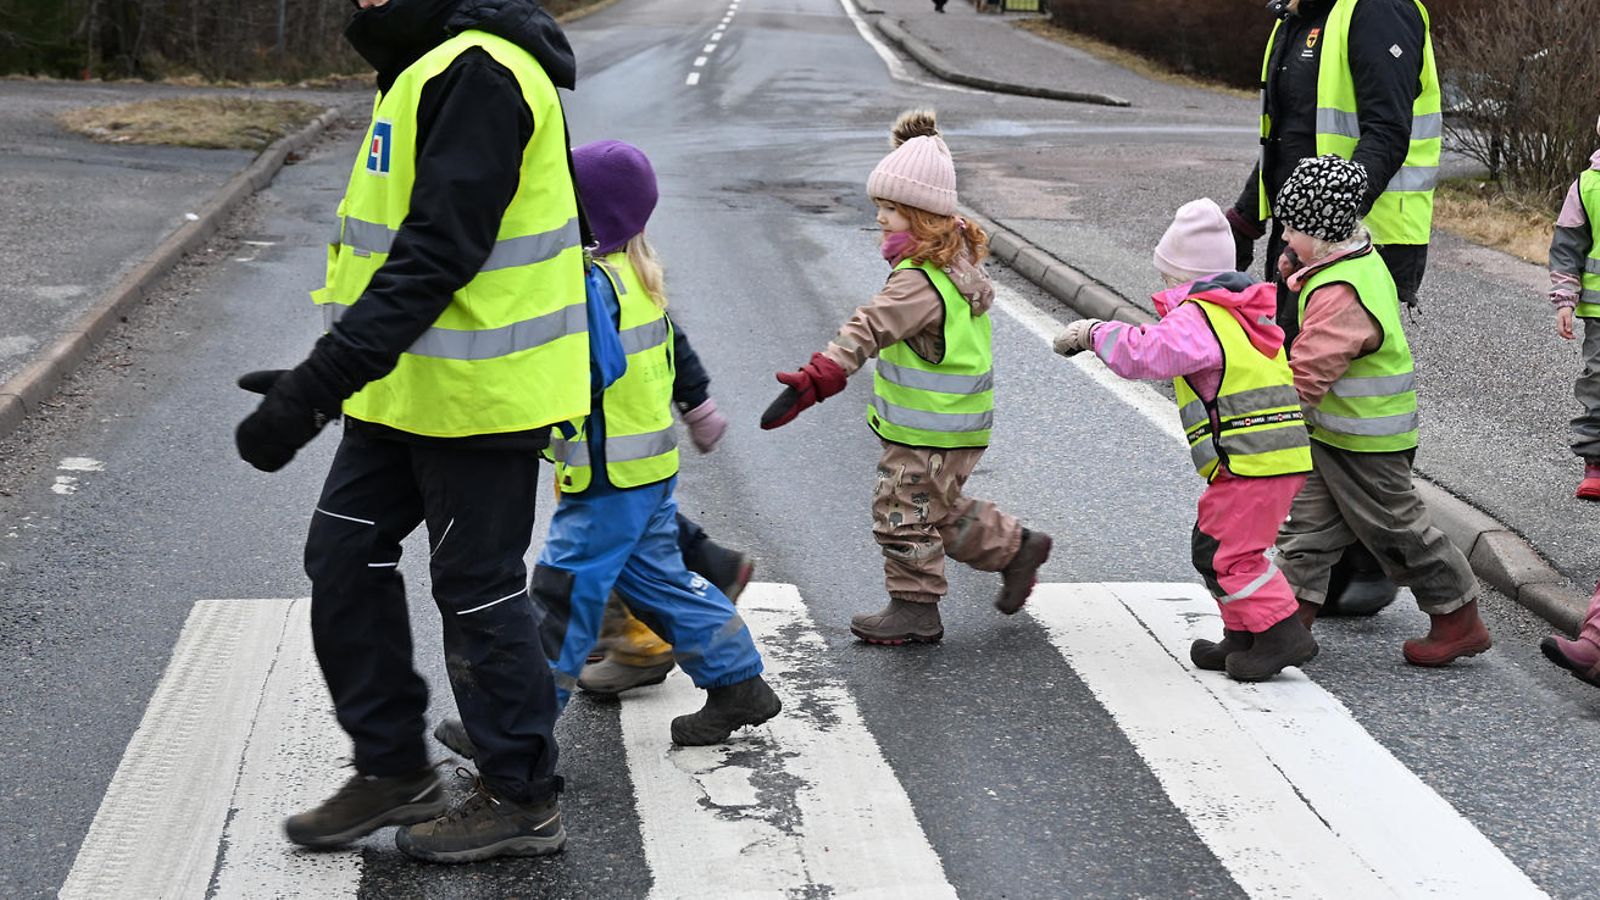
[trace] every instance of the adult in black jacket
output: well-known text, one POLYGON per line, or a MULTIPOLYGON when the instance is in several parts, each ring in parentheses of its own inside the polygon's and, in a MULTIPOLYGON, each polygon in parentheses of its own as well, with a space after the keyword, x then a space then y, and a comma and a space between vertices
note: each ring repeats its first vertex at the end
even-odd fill
MULTIPOLYGON (((544 430, 453 438, 428 437, 349 418, 308 534, 304 565, 312 581, 313 642, 341 725, 353 738, 355 775, 329 800, 285 823, 291 841, 316 848, 339 847, 386 825, 409 824, 396 839, 407 854, 440 862, 555 853, 566 841, 557 803, 554 687, 530 599, 523 556, 531 542, 539 451, 548 441, 544 430), (446 665, 460 712, 478 749, 479 779, 472 794, 449 815, 424 742, 428 687, 413 667, 406 594, 397 567, 402 540, 424 521, 428 527, 433 594, 442 614, 446 665)), ((388 374, 487 261, 520 183, 524 150, 539 128, 564 129, 561 121, 536 122, 515 75, 481 49, 471 48, 422 86, 415 111, 415 177, 405 219, 393 236, 387 260, 302 364, 289 372, 254 372, 240 382, 268 395, 236 432, 240 456, 267 472, 283 467, 360 388, 388 374)), ((360 0, 345 35, 377 71, 379 91, 387 92, 408 67, 455 33, 486 31, 526 49, 557 87, 574 87, 575 61, 561 29, 534 0, 360 0)))
MULTIPOLYGON (((1359 0, 1350 20, 1349 61, 1356 95, 1360 134, 1352 159, 1364 166, 1370 179, 1361 212, 1364 216, 1402 166, 1410 146, 1413 106, 1419 94, 1426 36, 1426 23, 1413 0, 1359 0)), ((1265 113, 1271 118, 1271 131, 1263 143, 1261 156, 1228 216, 1237 236, 1240 270, 1249 268, 1255 240, 1262 236, 1266 225, 1259 217, 1259 185, 1264 181, 1268 197, 1273 198, 1301 159, 1316 155, 1317 86, 1323 34, 1329 14, 1337 3, 1358 0, 1279 0, 1271 6, 1282 21, 1267 70, 1264 92, 1265 113)), ((1414 306, 1426 263, 1427 245, 1389 245, 1378 248, 1397 283, 1402 301, 1414 306)), ((1267 278, 1277 277, 1277 262, 1284 249, 1281 226, 1272 222, 1265 263, 1267 278)), ((1298 330, 1297 311, 1285 292, 1280 295, 1279 320, 1290 340, 1298 330)))

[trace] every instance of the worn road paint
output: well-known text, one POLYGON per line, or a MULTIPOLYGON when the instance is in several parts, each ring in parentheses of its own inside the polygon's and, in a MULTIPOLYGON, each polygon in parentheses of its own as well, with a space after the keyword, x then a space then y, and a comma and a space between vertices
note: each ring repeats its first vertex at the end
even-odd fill
POLYGON ((336 756, 343 752, 342 738, 329 720, 329 701, 311 659, 307 600, 205 600, 193 606, 166 669, 127 748, 59 895, 63 898, 144 897, 205 897, 216 875, 230 888, 217 897, 353 897, 361 876, 359 854, 295 854, 269 834, 285 807, 331 793, 340 779, 336 756), (291 761, 302 766, 294 777, 284 774, 291 761), (279 794, 270 808, 259 805, 272 792, 279 794))
POLYGON ((794 896, 955 897, 939 859, 927 840, 905 792, 864 723, 850 693, 828 670, 828 649, 816 632, 797 590, 790 585, 756 583, 743 592, 738 609, 763 651, 767 679, 784 700, 784 710, 765 726, 739 731, 726 746, 676 749, 670 745, 669 720, 700 708, 705 696, 678 670, 660 687, 631 692, 621 708, 621 720, 647 861, 654 879, 653 898, 700 898, 708 896, 794 896))
POLYGON ((1516 898, 1544 896, 1538 887, 1465 818, 1369 735, 1337 699, 1293 668, 1263 685, 1240 684, 1219 673, 1196 671, 1188 661, 1188 646, 1195 637, 1217 638, 1222 626, 1214 603, 1201 586, 1184 584, 1041 584, 1026 607, 1125 734, 1176 805, 1244 891, 1254 897, 1383 897, 1516 898))
POLYGON ((78 482, 77 477, 57 475, 51 487, 51 491, 59 495, 69 495, 77 492, 78 482))
POLYGON ((89 457, 66 457, 59 462, 57 468, 62 471, 97 472, 104 471, 105 467, 103 462, 89 457))

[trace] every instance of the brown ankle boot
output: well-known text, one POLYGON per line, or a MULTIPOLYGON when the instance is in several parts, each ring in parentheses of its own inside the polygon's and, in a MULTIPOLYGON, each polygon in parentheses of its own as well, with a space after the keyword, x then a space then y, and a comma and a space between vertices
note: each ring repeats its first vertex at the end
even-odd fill
POLYGON ((876 613, 855 615, 851 622, 851 632, 862 640, 870 643, 896 645, 908 642, 936 642, 942 639, 943 629, 937 602, 915 602, 891 597, 888 607, 876 613))
POLYGON ((1408 640, 1403 644, 1403 652, 1407 661, 1415 666, 1438 667, 1447 665, 1457 659, 1480 654, 1491 647, 1492 641, 1479 615, 1477 601, 1473 600, 1453 612, 1441 615, 1430 615, 1431 622, 1428 634, 1424 638, 1408 640))
POLYGON ((1231 653, 1247 650, 1253 645, 1254 636, 1251 632, 1224 629, 1223 638, 1219 643, 1197 638, 1191 645, 1191 661, 1199 669, 1209 671, 1224 671, 1226 658, 1231 653))
POLYGON ((1005 615, 1015 614, 1026 602, 1036 583, 1038 570, 1049 557, 1053 543, 1050 535, 1023 529, 1021 542, 1014 558, 1002 571, 1002 587, 994 602, 995 607, 1005 615))

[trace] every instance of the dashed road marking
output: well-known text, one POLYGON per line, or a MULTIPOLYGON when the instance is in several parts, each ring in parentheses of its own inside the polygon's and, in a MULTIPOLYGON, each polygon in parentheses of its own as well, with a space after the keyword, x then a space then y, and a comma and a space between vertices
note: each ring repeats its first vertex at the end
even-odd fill
POLYGON ((695 68, 703 67, 708 61, 708 57, 704 56, 700 56, 694 60, 693 64, 695 68))
POLYGON ((691 86, 697 85, 700 80, 701 73, 697 72, 691 72, 686 79, 686 85, 691 86))

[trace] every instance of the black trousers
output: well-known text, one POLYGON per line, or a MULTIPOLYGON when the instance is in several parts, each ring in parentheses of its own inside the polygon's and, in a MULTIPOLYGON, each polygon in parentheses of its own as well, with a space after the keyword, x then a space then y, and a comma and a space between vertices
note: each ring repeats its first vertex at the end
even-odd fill
POLYGON ((314 646, 342 727, 352 737, 356 771, 374 776, 411 773, 429 764, 425 738, 427 685, 414 668, 405 588, 398 567, 402 540, 421 523, 428 527, 432 592, 442 618, 446 668, 462 720, 477 749, 476 766, 496 796, 524 802, 537 801, 560 789, 553 726, 558 713, 553 682, 542 648, 524 561, 534 522, 539 457, 531 451, 440 448, 387 440, 346 428, 312 520, 305 553, 305 569, 312 582, 312 626, 314 646))

